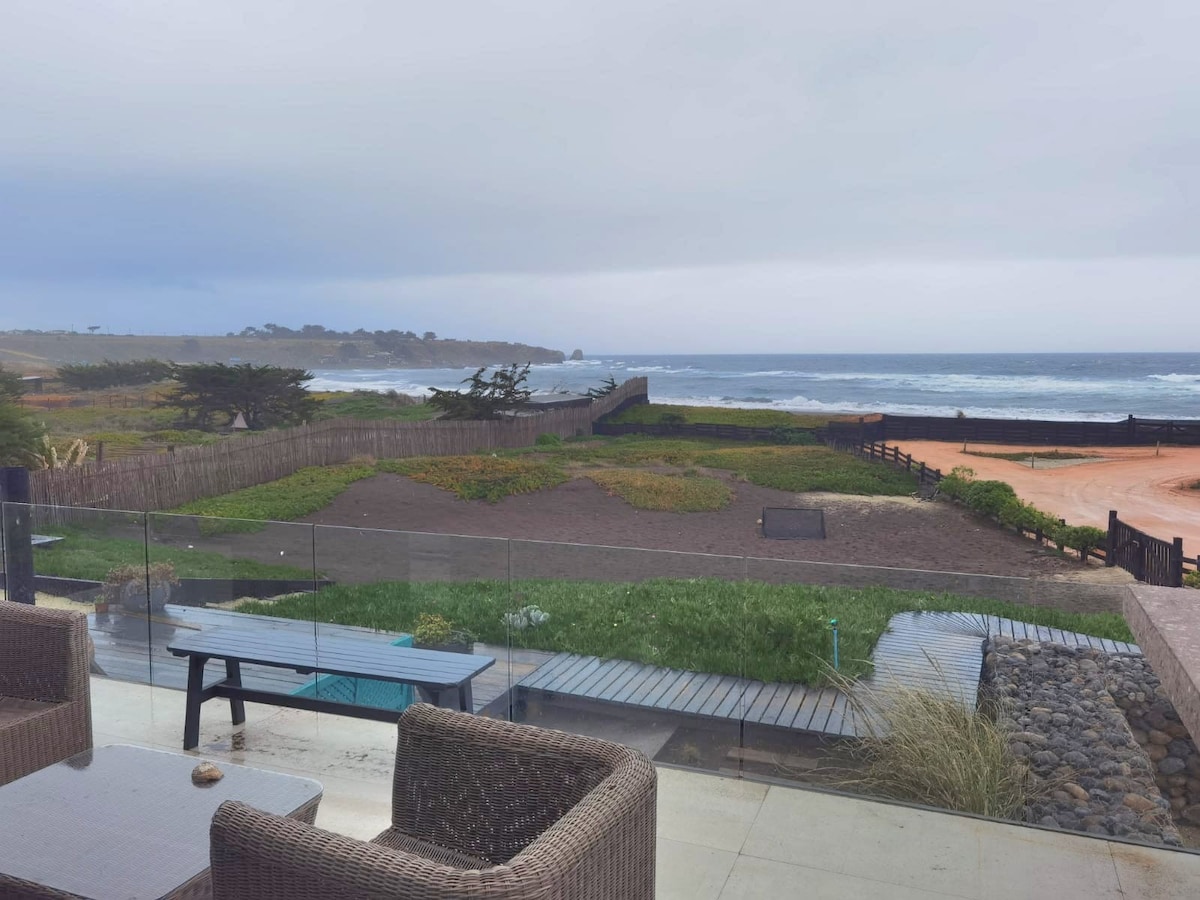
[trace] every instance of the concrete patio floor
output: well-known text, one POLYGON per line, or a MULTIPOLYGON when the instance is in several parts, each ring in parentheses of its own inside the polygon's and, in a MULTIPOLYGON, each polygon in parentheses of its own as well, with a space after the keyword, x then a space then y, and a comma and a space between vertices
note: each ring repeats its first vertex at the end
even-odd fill
MULTIPOLYGON (((792 788, 659 767, 658 898, 666 900, 735 900, 782 897, 846 898, 1052 898, 1058 900, 1121 898, 1169 900, 1200 897, 1200 855, 1155 849, 792 788)), ((388 825, 396 727, 383 723, 248 704, 246 726, 231 727, 227 703, 213 700, 203 706, 199 758, 233 762, 313 778, 325 786, 317 826, 359 838, 370 838, 388 825)), ((93 677, 92 698, 96 745, 128 743, 179 751, 182 742, 184 694, 180 691, 93 677)))

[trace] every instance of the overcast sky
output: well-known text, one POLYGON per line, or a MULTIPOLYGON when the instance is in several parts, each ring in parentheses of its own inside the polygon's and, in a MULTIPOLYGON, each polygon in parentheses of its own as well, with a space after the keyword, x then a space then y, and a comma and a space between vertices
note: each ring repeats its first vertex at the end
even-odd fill
POLYGON ((1005 0, 844 0, 840 3, 618 0, 467 2, 204 0, 1 0, 0 5, 0 326, 219 334, 264 322, 432 331, 446 337, 508 339, 593 352, 1197 350, 1200 267, 1200 56, 1197 0, 1005 0))

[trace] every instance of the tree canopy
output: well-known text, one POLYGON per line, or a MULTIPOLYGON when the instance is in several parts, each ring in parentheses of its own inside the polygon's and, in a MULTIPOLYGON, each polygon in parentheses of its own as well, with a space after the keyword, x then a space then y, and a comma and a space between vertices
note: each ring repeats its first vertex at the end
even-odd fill
POLYGON ((41 429, 30 414, 20 407, 19 402, 26 389, 19 374, 7 370, 0 366, 0 465, 28 465, 40 445, 42 435, 41 429))
POLYGON ((487 419, 498 418, 502 413, 519 410, 527 404, 531 391, 524 387, 531 366, 527 362, 523 367, 516 364, 497 368, 490 379, 483 379, 487 367, 482 367, 461 383, 470 385, 466 391, 431 389, 429 404, 442 411, 444 419, 487 419))
POLYGON ((249 429, 254 430, 296 424, 312 418, 318 405, 305 388, 305 383, 313 378, 312 374, 302 369, 250 364, 229 365, 217 363, 211 364, 176 365, 172 371, 178 385, 158 405, 179 408, 187 425, 207 430, 218 424, 231 424, 241 413, 249 429), (216 423, 221 416, 226 418, 225 423, 216 423))
POLYGON ((118 362, 107 359, 97 364, 67 364, 58 368, 57 375, 64 385, 81 390, 101 390, 113 387, 151 383, 170 377, 172 370, 170 363, 154 359, 135 360, 127 362, 118 362))

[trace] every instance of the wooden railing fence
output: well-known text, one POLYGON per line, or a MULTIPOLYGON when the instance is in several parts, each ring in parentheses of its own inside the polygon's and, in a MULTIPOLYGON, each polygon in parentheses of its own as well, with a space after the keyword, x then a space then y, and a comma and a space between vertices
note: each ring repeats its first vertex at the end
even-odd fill
MULTIPOLYGON (((1094 557, 1110 567, 1117 566, 1129 571, 1138 581, 1154 585, 1181 587, 1187 570, 1200 571, 1200 555, 1194 558, 1184 557, 1182 539, 1177 537, 1170 541, 1154 537, 1121 521, 1116 511, 1109 511, 1107 546, 1087 550, 1082 558, 1094 557)), ((931 468, 894 446, 878 441, 860 441, 826 432, 826 444, 832 448, 851 453, 864 459, 886 463, 915 473, 921 486, 935 485, 944 478, 940 470, 931 468)), ((1031 530, 1016 524, 1013 529, 1022 536, 1032 539, 1041 547, 1049 538, 1041 529, 1031 530)))
POLYGON ((944 476, 940 470, 927 466, 923 461, 915 460, 911 454, 901 453, 899 447, 889 446, 885 443, 873 441, 858 441, 826 433, 824 442, 831 448, 851 453, 866 460, 887 463, 912 473, 917 479, 921 487, 936 485, 944 476))
MULTIPOLYGON (((1182 538, 1176 537, 1170 542, 1152 536, 1120 520, 1116 511, 1109 511, 1106 565, 1120 567, 1131 573, 1138 581, 1153 585, 1172 587, 1181 587, 1183 583, 1185 558, 1183 554, 1182 538)), ((1194 559, 1186 562, 1197 565, 1194 559)))
POLYGON ((425 455, 457 455, 495 448, 513 448, 533 445, 540 434, 549 433, 564 437, 592 434, 593 421, 625 404, 645 400, 648 387, 646 378, 633 378, 618 387, 616 391, 584 407, 569 407, 489 421, 447 421, 401 422, 337 419, 276 431, 238 436, 210 445, 177 448, 174 453, 86 463, 80 467, 35 471, 30 474, 31 500, 37 505, 151 511, 169 510, 192 501, 283 478, 305 467, 349 462, 356 457, 394 458, 425 455))

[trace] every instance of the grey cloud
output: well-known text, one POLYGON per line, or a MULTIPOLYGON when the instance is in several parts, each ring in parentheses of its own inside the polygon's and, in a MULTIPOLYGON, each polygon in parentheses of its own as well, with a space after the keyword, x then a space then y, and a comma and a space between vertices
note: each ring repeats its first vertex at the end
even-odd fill
MULTIPOLYGON (((397 294, 457 285, 433 312, 476 323, 481 297, 554 285, 549 342, 563 343, 586 320, 595 289, 621 290, 676 313, 697 302, 734 303, 713 290, 726 283, 750 318, 780 314, 773 297, 796 287, 786 272, 859 270, 853 294, 868 299, 872 284, 915 301, 934 294, 945 272, 971 272, 962 285, 984 304, 996 284, 1014 283, 1047 303, 1058 289, 1091 282, 1053 277, 1069 259, 1136 268, 1156 285, 1193 274, 1170 260, 1200 253, 1195 219, 1200 79, 1193 44, 1200 8, 1187 1, 966 4, 943 0, 855 2, 822 6, 780 2, 490 4, 215 2, 51 4, 9 0, 0 11, 0 275, 10 285, 0 296, 42 291, 66 298, 161 290, 164 307, 174 285, 202 286, 230 299, 251 284, 267 321, 285 316, 284 296, 336 304, 367 295, 357 326, 389 304, 361 285, 382 285, 397 294), (869 272, 907 272, 880 284, 869 272)), ((843 321, 813 296, 815 326, 843 321)), ((686 328, 675 346, 687 350, 705 339, 686 328)), ((745 348, 754 346, 752 326, 736 325, 745 348)))

